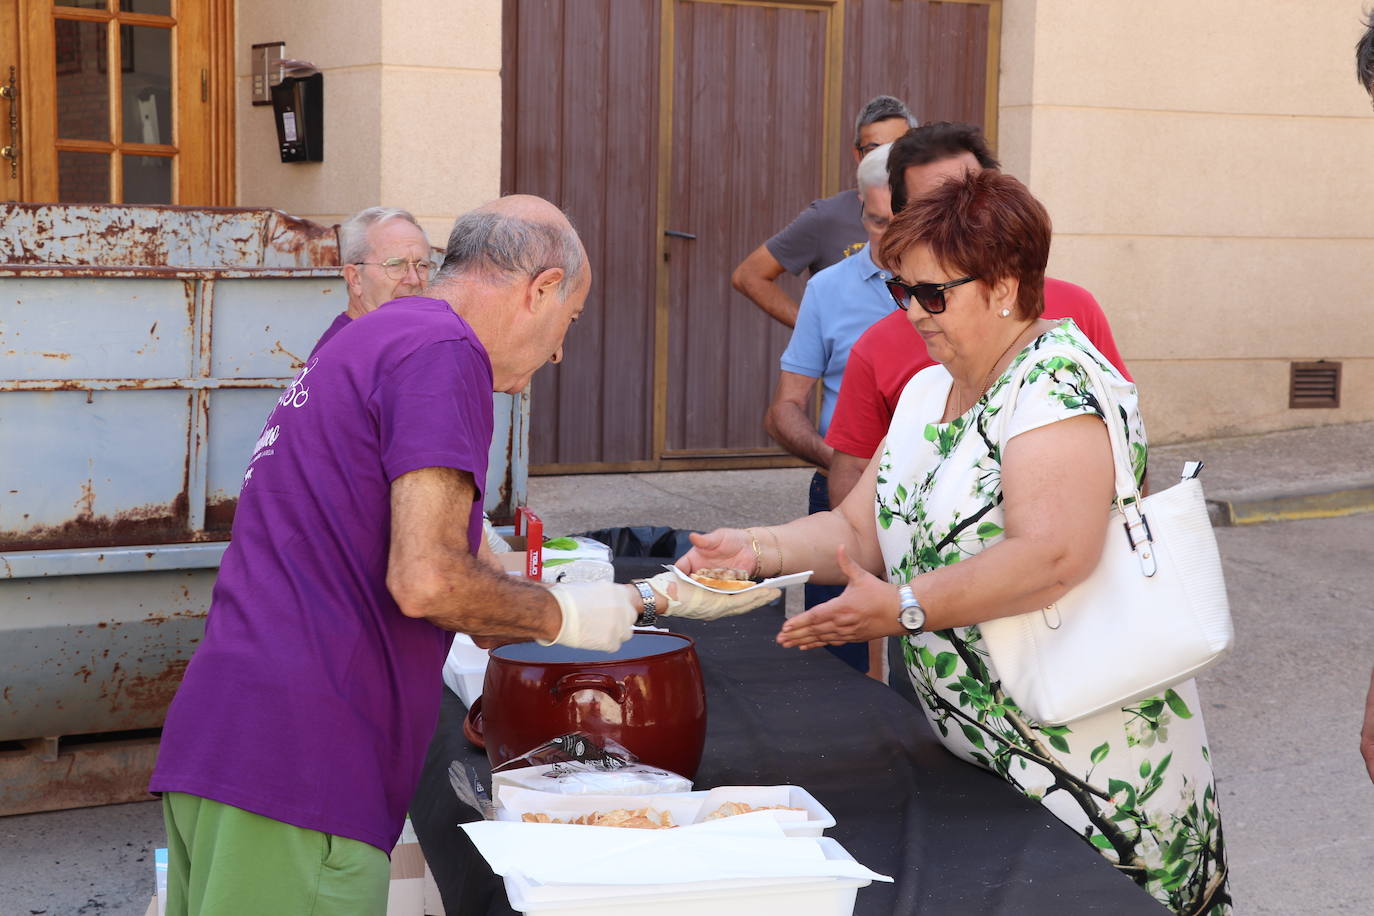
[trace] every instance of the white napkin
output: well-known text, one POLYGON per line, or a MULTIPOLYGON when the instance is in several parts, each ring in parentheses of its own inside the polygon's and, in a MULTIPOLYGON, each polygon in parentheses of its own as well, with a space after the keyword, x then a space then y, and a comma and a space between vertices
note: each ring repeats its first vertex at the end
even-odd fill
POLYGON ((836 877, 891 881, 850 859, 828 859, 814 838, 786 838, 777 822, 764 811, 671 830, 644 830, 567 825, 483 821, 461 825, 497 875, 519 874, 538 884, 583 885, 657 885, 745 878, 836 877))

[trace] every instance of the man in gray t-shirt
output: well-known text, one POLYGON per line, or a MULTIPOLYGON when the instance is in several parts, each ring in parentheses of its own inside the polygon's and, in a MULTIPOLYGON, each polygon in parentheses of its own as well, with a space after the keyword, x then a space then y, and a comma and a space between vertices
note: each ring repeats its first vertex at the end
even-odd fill
MULTIPOLYGON (((814 201, 787 226, 751 253, 737 266, 732 275, 732 286, 771 316, 789 327, 795 327, 799 305, 777 285, 776 279, 785 271, 799 276, 804 269, 813 275, 863 247, 867 239, 861 220, 861 201, 856 191, 851 189, 814 201)), ((896 140, 918 122, 903 102, 890 96, 880 95, 869 101, 856 118, 853 155, 856 165, 866 154, 879 146, 896 140)))

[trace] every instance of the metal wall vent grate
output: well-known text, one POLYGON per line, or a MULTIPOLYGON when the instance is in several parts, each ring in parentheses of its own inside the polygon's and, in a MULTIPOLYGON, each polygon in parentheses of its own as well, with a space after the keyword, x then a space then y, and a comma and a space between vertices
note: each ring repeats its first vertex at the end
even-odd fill
POLYGON ((1291 364, 1289 408, 1336 408, 1340 406, 1341 362, 1323 361, 1313 362, 1295 362, 1291 364))

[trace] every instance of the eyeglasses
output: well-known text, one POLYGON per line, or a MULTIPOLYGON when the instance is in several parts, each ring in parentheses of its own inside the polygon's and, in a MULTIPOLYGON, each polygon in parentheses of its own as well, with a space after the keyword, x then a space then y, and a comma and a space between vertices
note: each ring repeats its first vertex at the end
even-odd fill
POLYGON ((401 257, 394 257, 378 262, 352 262, 356 265, 369 265, 381 267, 388 278, 398 281, 404 279, 413 267, 419 277, 423 280, 427 280, 431 277, 434 266, 433 262, 426 260, 411 260, 401 257))
POLYGON ((946 310, 945 291, 954 287, 973 281, 975 277, 967 276, 963 278, 942 283, 927 283, 907 284, 898 279, 890 279, 885 281, 888 289, 897 306, 903 310, 908 310, 911 297, 926 312, 933 315, 942 313, 946 310))

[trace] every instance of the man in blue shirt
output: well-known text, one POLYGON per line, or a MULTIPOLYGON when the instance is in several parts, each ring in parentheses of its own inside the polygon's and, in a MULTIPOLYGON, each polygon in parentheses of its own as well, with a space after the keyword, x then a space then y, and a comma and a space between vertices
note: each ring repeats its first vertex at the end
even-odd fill
MULTIPOLYGON (((872 253, 892 217, 886 165, 890 142, 866 154, 857 170, 858 192, 854 201, 869 242, 851 256, 815 274, 807 284, 792 337, 780 360, 780 379, 764 420, 769 435, 789 452, 817 466, 810 488, 809 513, 829 510, 827 472, 834 450, 823 441, 838 395, 850 348, 865 330, 896 307, 884 283, 891 274, 875 265, 872 253), (812 393, 818 378, 822 383, 822 404, 819 426, 812 420, 812 393)), ((866 643, 827 648, 862 672, 869 669, 866 643)), ((837 595, 842 587, 807 585, 806 606, 810 608, 837 595)))

